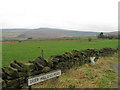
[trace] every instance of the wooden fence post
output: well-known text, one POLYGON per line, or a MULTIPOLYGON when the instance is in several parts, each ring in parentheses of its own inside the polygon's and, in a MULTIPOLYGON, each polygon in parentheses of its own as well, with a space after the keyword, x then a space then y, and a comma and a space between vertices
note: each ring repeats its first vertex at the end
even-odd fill
POLYGON ((41 57, 44 58, 44 52, 45 51, 41 50, 41 57))

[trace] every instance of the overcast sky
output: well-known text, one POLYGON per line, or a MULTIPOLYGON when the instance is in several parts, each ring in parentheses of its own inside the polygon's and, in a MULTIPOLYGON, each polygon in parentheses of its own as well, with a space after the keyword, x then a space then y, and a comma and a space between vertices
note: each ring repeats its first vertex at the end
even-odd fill
POLYGON ((118 1, 120 0, 0 0, 0 28, 38 28, 43 27, 58 28, 79 30, 82 31, 82 30, 87 31, 113 31, 117 30, 118 22, 118 1))

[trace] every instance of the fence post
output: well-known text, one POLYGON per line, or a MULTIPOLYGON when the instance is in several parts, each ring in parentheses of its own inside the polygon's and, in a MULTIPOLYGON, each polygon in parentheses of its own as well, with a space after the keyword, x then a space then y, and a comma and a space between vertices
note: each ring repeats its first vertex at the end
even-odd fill
POLYGON ((41 57, 44 58, 44 52, 45 51, 41 50, 41 57))

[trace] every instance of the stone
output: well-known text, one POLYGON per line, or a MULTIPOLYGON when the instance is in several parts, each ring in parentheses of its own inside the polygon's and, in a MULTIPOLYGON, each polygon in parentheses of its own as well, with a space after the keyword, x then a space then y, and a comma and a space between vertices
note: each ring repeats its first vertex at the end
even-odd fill
POLYGON ((31 71, 35 70, 35 66, 34 63, 25 62, 24 61, 23 66, 23 67, 28 71, 26 72, 31 71))
POLYGON ((50 67, 47 66, 43 68, 42 72, 45 73, 50 72, 51 68, 50 70, 50 67))
POLYGON ((10 63, 10 66, 18 70, 19 71, 26 72, 26 68, 24 68, 23 63, 18 64, 18 62, 16 61, 12 61, 14 62, 10 63))
POLYGON ((7 74, 4 72, 2 72, 2 79, 5 80, 7 79, 7 74))
POLYGON ((23 78, 20 78, 12 80, 6 80, 7 85, 6 83, 7 87, 8 88, 17 88, 18 89, 22 87, 23 85, 24 82, 25 84, 25 78, 21 77, 23 78))
POLYGON ((1 77, 0 80, 0 86, 2 86, 0 89, 6 89, 7 88, 5 80, 4 81, 1 77))
POLYGON ((52 61, 49 61, 48 63, 48 67, 53 68, 54 65, 52 61))
POLYGON ((4 67, 2 68, 4 73, 8 74, 7 75, 7 78, 10 79, 14 79, 19 77, 17 69, 13 68, 9 66, 4 67))
POLYGON ((35 64, 38 69, 42 69, 43 67, 48 65, 48 63, 45 59, 40 56, 41 57, 36 58, 34 61, 35 64))

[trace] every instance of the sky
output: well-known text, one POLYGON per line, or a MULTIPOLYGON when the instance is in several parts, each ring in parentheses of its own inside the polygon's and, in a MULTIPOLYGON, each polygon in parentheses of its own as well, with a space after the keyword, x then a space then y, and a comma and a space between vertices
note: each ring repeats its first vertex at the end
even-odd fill
POLYGON ((0 28, 38 28, 42 27, 57 28, 74 30, 83 31, 102 31, 106 32, 111 31, 116 31, 118 26, 118 1, 120 0, 0 0, 0 28))

